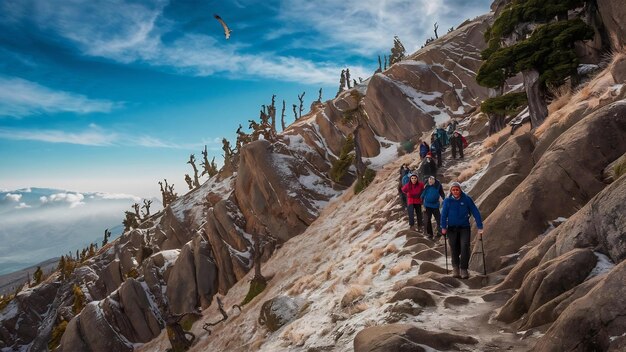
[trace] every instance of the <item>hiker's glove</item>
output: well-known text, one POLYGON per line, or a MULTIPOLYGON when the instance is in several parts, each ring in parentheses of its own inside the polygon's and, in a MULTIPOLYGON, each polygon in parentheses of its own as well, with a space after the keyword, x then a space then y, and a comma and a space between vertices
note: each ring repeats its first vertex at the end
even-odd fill
POLYGON ((444 235, 445 236, 447 232, 447 229, 443 228, 441 230, 442 235, 444 235))

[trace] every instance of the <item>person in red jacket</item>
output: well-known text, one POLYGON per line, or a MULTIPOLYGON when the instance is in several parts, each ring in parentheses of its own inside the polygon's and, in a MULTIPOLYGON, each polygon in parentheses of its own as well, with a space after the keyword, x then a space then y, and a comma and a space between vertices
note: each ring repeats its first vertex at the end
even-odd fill
POLYGON ((422 202, 421 198, 421 194, 424 188, 424 184, 420 182, 416 174, 411 174, 409 183, 403 186, 402 191, 404 193, 407 195, 407 208, 408 212, 410 229, 414 229, 414 214, 417 215, 418 231, 422 231, 423 229, 422 211, 421 206, 422 202))

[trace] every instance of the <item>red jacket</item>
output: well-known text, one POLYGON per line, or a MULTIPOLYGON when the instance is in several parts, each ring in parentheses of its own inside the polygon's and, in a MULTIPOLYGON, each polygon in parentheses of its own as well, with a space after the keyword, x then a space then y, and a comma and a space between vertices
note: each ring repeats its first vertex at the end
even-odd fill
POLYGON ((422 201, 420 197, 422 192, 424 188, 424 183, 418 181, 415 185, 411 181, 402 187, 402 192, 407 195, 407 205, 418 204, 422 204, 422 201))

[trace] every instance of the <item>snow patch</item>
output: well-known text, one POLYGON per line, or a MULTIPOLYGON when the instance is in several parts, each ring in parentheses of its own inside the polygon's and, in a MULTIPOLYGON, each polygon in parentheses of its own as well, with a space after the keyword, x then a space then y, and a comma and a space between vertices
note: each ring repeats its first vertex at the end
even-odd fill
POLYGON ((594 252, 594 253, 598 259, 596 265, 589 274, 586 280, 609 272, 616 266, 609 257, 599 252, 594 252))

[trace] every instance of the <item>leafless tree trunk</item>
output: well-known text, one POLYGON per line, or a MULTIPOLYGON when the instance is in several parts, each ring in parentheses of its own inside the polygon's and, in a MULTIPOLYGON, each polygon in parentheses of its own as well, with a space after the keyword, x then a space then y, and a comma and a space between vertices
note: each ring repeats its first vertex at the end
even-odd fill
POLYGON ((544 93, 540 85, 539 78, 539 71, 532 69, 530 70, 526 70, 522 72, 523 76, 524 85, 528 101, 529 112, 531 123, 531 127, 534 129, 541 125, 548 115, 547 105, 545 101, 544 93))
POLYGON ((187 163, 191 165, 193 167, 194 173, 194 185, 195 187, 199 187, 200 186, 198 174, 198 170, 195 164, 195 155, 191 153, 189 161, 187 163))
POLYGON ((299 105, 299 114, 298 118, 301 118, 303 110, 304 110, 303 103, 303 98, 305 94, 305 92, 304 92, 300 95, 298 95, 299 105))
POLYGON ((285 122, 285 112, 286 104, 284 99, 283 102, 283 103, 281 115, 281 123, 282 131, 284 131, 286 127, 285 122))
POLYGON ((435 37, 437 40, 438 36, 438 32, 437 34, 438 27, 438 23, 436 21, 434 24, 434 31, 435 37))

